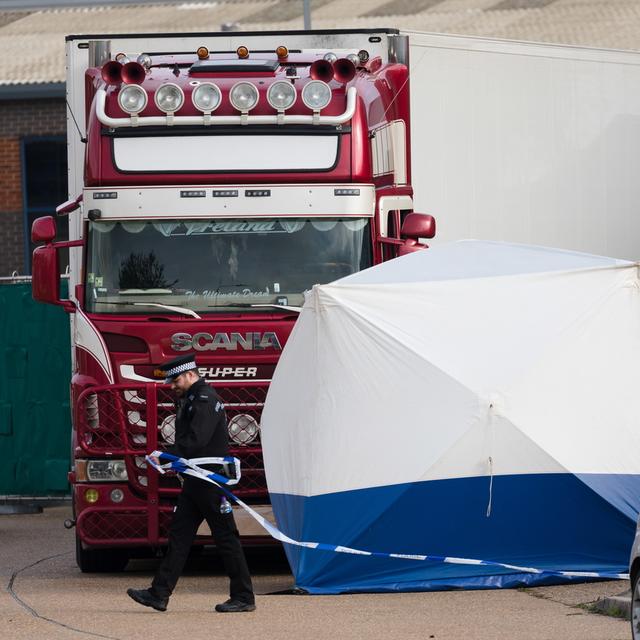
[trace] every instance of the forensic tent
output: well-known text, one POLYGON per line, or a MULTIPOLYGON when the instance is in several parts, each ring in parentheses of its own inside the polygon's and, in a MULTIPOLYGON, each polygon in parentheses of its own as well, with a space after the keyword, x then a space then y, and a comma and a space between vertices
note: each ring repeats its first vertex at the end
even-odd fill
POLYGON ((462 240, 414 253, 311 290, 275 372, 262 418, 262 435, 268 484, 279 528, 292 539, 321 545, 285 545, 297 586, 311 593, 399 591, 523 586, 563 582, 626 572, 640 501, 640 281, 635 263, 541 247, 462 240))

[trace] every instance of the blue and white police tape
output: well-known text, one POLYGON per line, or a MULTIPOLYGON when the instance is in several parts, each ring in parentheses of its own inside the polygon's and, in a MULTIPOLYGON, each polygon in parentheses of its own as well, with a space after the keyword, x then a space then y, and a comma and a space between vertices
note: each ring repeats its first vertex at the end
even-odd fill
POLYGON ((218 486, 227 497, 241 507, 252 517, 275 539, 286 544, 313 549, 381 558, 393 558, 418 561, 426 561, 453 564, 487 566, 506 569, 524 573, 551 575, 565 577, 617 579, 629 580, 629 573, 570 571, 557 571, 514 565, 492 561, 434 555, 391 553, 368 551, 338 545, 316 542, 296 541, 287 536, 270 522, 226 489, 224 485, 236 484, 240 477, 239 462, 235 457, 184 459, 163 452, 155 451, 145 458, 156 469, 161 473, 171 470, 198 478, 218 486), (199 464, 232 463, 236 466, 236 478, 230 479, 202 468, 199 464), (166 460, 167 464, 159 465, 153 461, 152 456, 160 460, 166 460))
POLYGON ((222 484, 227 485, 233 485, 239 482, 241 476, 240 459, 231 456, 221 457, 207 457, 186 459, 165 452, 155 451, 145 457, 146 461, 162 475, 169 470, 203 479, 219 486, 222 484), (223 466, 228 474, 228 476, 224 476, 204 469, 198 465, 215 464, 223 466), (166 464, 157 464, 153 459, 166 460, 166 464))

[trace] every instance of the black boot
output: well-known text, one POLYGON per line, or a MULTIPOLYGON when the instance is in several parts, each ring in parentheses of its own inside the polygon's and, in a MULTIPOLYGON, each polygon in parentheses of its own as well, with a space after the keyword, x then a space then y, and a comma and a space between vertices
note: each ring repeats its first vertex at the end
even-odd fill
POLYGON ((168 599, 163 599, 156 596, 148 589, 134 589, 130 588, 126 591, 128 596, 141 605, 151 607, 159 611, 166 611, 168 602, 168 599))
POLYGON ((225 603, 219 604, 215 606, 215 611, 220 612, 247 612, 254 611, 256 608, 255 604, 245 602, 240 600, 228 599, 225 603))

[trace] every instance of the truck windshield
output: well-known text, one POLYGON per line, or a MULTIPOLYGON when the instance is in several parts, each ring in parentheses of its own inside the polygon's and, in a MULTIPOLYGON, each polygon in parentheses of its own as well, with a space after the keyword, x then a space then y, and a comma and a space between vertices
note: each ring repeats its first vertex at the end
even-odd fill
MULTIPOLYGON (((140 303, 152 303, 177 307, 198 312, 265 311, 264 304, 302 306, 305 292, 315 284, 326 283, 371 266, 372 256, 369 219, 364 218, 271 218, 267 219, 224 219, 189 221, 174 220, 144 221, 98 221, 89 223, 89 246, 86 269, 86 292, 87 310, 96 313, 151 313, 154 309, 140 303)), ((163 313, 179 313, 164 308, 163 313)))

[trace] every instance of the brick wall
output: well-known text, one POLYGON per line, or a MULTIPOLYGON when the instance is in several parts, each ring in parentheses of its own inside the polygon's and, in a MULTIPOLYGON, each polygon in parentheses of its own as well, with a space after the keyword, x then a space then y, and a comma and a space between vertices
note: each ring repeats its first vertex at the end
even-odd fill
POLYGON ((59 99, 33 100, 16 100, 0 102, 0 138, 35 135, 61 135, 66 133, 66 115, 64 98, 59 99))
POLYGON ((0 212, 12 212, 19 211, 22 206, 20 151, 20 141, 18 137, 0 137, 0 212))
POLYGON ((1 214, 2 224, 0 227, 0 276, 10 276, 15 270, 20 274, 25 274, 24 265, 24 255, 25 251, 23 237, 23 218, 22 211, 1 214))
POLYGON ((0 102, 0 276, 8 276, 15 270, 22 274, 26 272, 24 261, 25 234, 31 231, 24 229, 21 154, 21 139, 30 136, 64 135, 66 131, 66 120, 65 103, 63 99, 31 99, 0 102))

